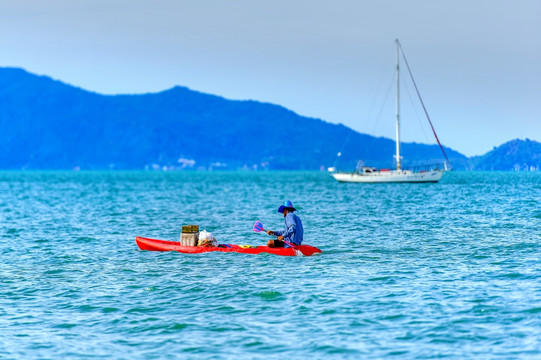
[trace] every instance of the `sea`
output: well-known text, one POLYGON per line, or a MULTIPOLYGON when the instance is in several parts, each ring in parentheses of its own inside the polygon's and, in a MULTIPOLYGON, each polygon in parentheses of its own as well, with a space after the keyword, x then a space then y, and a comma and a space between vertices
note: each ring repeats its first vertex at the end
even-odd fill
POLYGON ((0 359, 473 359, 541 359, 541 173, 487 172, 450 172, 435 184, 341 184, 324 172, 239 172, 0 171, 0 359), (304 225, 304 242, 324 251, 314 257, 289 257, 216 252, 201 254, 140 251, 135 242, 135 236, 178 241, 182 225, 196 224, 213 234, 220 244, 264 245, 269 236, 251 231, 256 219, 270 230, 283 229, 284 219, 276 210, 286 199, 293 202, 304 225))

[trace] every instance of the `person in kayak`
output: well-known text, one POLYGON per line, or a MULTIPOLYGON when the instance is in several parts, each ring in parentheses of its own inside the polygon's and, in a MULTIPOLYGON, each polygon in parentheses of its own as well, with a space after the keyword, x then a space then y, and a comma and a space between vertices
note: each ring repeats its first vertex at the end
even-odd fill
POLYGON ((269 230, 266 234, 277 236, 277 240, 268 240, 267 246, 272 248, 279 247, 285 247, 287 241, 288 242, 294 245, 301 245, 303 238, 303 227, 301 219, 293 211, 297 211, 291 202, 291 201, 288 200, 278 208, 278 213, 282 213, 285 219, 285 229, 282 231, 275 231, 269 230))

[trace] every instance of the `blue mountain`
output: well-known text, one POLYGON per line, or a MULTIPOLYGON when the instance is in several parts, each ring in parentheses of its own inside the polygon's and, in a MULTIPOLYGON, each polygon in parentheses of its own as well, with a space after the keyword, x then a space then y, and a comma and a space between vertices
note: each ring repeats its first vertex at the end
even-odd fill
MULTIPOLYGON (((161 92, 137 95, 103 95, 77 88, 45 76, 38 76, 17 68, 0 68, 0 133, 4 142, 0 152, 0 169, 70 169, 77 167, 84 169, 134 169, 171 167, 180 168, 213 168, 235 169, 243 167, 273 169, 318 169, 336 164, 338 151, 342 153, 338 167, 353 168, 359 158, 376 167, 393 167, 394 140, 359 133, 343 125, 332 124, 322 120, 301 116, 281 106, 253 101, 235 101, 178 87, 161 92)), ((413 143, 404 143, 402 150, 406 165, 415 165, 422 162, 441 163, 443 159, 439 146, 413 143)), ((445 149, 455 169, 473 168, 470 159, 451 149, 445 149)))
POLYGON ((477 170, 493 171, 495 170, 502 171, 541 171, 541 143, 527 139, 523 140, 515 139, 499 146, 484 155, 471 158, 471 167, 477 170))

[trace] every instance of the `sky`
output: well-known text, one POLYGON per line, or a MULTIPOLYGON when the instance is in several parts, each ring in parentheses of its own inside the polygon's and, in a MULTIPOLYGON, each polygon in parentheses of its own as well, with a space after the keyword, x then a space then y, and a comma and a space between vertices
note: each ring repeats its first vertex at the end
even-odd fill
MULTIPOLYGON (((395 137, 395 38, 399 39, 439 138, 443 144, 468 156, 481 155, 512 139, 541 140, 541 1, 537 0, 369 1, 355 0, 272 0, 0 0, 0 66, 18 67, 89 90, 105 94, 130 94, 162 91, 177 85, 232 99, 249 99, 281 105, 301 115, 343 124, 359 132, 391 138, 395 137)), ((408 142, 435 143, 434 138, 402 64, 401 69, 401 140, 408 142)))

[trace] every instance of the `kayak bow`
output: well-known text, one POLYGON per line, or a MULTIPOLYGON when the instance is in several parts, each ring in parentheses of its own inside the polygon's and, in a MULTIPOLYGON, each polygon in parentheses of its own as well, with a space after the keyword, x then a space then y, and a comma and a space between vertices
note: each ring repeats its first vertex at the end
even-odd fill
MULTIPOLYGON (((296 251, 292 248, 271 248, 267 246, 245 246, 230 244, 222 244, 218 247, 181 246, 179 242, 153 239, 141 237, 137 236, 136 239, 136 243, 141 250, 154 251, 177 251, 183 253, 188 253, 192 254, 218 251, 219 252, 232 252, 250 254, 270 253, 271 254, 283 256, 296 256, 296 251)), ((300 245, 295 248, 306 256, 310 256, 316 253, 321 253, 322 251, 315 247, 308 245, 300 245)))

